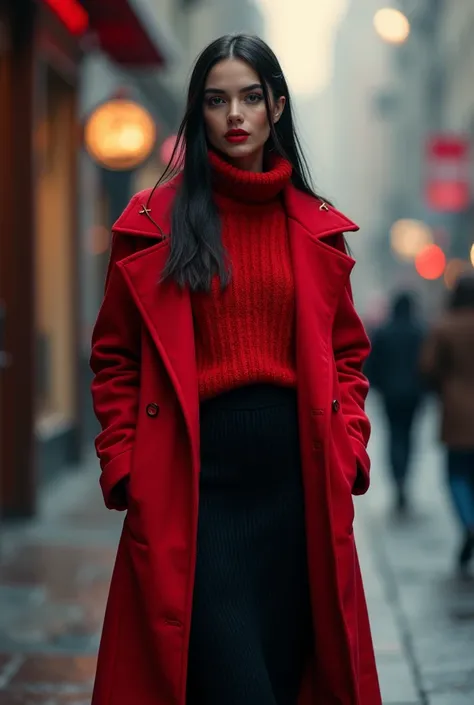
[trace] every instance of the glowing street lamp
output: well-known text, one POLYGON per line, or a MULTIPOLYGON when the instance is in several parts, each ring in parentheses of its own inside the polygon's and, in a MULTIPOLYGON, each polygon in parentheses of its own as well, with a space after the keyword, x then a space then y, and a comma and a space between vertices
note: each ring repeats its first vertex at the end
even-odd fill
POLYGON ((152 117, 144 107, 133 101, 122 98, 114 98, 100 105, 89 117, 85 126, 84 139, 87 150, 93 159, 102 166, 110 170, 124 171, 136 168, 142 164, 151 154, 154 148, 156 140, 156 126, 152 117))
POLYGON ((392 44, 398 45, 406 42, 410 34, 411 29, 409 20, 401 11, 394 8, 383 8, 376 12, 374 19, 374 26, 377 33, 383 41, 392 44))

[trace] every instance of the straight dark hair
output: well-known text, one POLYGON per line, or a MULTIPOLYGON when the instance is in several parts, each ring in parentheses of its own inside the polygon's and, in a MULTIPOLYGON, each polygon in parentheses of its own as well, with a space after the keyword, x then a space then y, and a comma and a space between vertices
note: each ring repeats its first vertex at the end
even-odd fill
POLYGON ((267 114, 271 133, 265 147, 266 154, 273 152, 287 159, 293 167, 292 182, 296 188, 319 199, 312 185, 309 169, 296 133, 291 100, 287 83, 277 57, 266 43, 259 37, 242 34, 221 36, 206 47, 196 60, 190 80, 185 114, 178 131, 175 147, 169 163, 151 195, 157 187, 182 171, 181 180, 173 207, 170 238, 170 253, 162 278, 172 277, 181 287, 188 287, 193 291, 209 291, 214 276, 218 276, 224 288, 230 280, 230 271, 222 241, 219 215, 212 196, 211 171, 208 155, 208 145, 203 113, 204 93, 207 77, 212 68, 219 62, 228 59, 238 59, 247 63, 258 75, 263 88, 267 114), (280 119, 275 125, 271 112, 271 97, 275 100, 282 96, 286 97, 286 104, 280 119))

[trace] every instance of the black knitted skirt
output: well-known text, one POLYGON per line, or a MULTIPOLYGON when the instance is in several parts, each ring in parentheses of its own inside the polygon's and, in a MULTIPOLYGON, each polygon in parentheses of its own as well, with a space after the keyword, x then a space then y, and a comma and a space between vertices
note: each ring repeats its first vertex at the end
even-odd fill
POLYGON ((307 564, 303 492, 301 470, 296 394, 294 390, 274 386, 256 385, 235 390, 203 404, 201 410, 201 460, 200 501, 196 572, 188 673, 188 705, 296 705, 305 663, 311 647, 312 633, 307 564))

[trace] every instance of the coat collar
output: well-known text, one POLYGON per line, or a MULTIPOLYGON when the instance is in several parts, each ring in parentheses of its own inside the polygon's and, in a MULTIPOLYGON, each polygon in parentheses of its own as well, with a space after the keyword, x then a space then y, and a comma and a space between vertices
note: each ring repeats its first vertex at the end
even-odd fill
MULTIPOLYGON (((128 206, 113 226, 114 231, 130 235, 135 235, 160 240, 169 236, 171 221, 172 206, 176 195, 180 180, 179 176, 155 190, 149 189, 140 192, 133 198, 128 206)), ((302 192, 290 184, 283 191, 285 207, 289 219, 297 222, 312 237, 318 239, 325 238, 338 233, 355 231, 359 230, 358 226, 338 210, 322 201, 302 192)))

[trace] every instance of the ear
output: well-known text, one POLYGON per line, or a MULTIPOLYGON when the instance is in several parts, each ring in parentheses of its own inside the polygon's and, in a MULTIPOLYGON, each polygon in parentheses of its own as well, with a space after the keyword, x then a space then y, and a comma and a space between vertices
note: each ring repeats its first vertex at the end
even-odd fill
POLYGON ((285 107, 286 102, 286 98, 285 96, 281 96, 274 104, 272 112, 273 112, 273 119, 274 123, 278 122, 282 114, 285 107))

